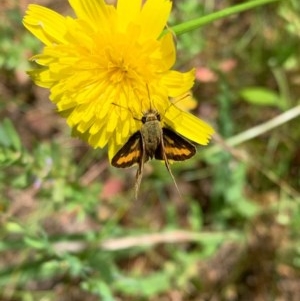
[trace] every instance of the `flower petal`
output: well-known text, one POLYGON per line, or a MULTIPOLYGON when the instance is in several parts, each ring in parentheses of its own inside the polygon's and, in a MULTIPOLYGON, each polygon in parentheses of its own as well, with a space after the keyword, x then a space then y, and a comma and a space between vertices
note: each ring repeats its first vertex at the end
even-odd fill
POLYGON ((160 40, 161 44, 160 46, 161 52, 161 58, 164 65, 165 70, 167 70, 171 68, 174 64, 176 59, 176 51, 174 42, 174 38, 172 34, 173 33, 167 33, 167 34, 163 36, 160 40))
POLYGON ((193 69, 188 72, 182 73, 177 71, 171 70, 166 73, 162 79, 162 83, 168 90, 168 95, 171 97, 177 97, 185 93, 191 89, 194 83, 194 78, 195 70, 193 69))
POLYGON ((211 137, 214 132, 213 128, 208 124, 195 116, 189 113, 183 111, 174 105, 171 105, 167 111, 164 117, 164 123, 169 127, 173 129, 181 135, 192 141, 193 141, 201 145, 207 145, 211 137))
POLYGON ((140 16, 139 21, 141 24, 143 29, 143 33, 145 37, 151 37, 156 40, 160 35, 166 25, 167 21, 169 17, 172 6, 172 2, 168 0, 147 0, 143 6, 140 16))
POLYGON ((129 0, 131 1, 125 0, 117 0, 117 4, 118 24, 120 29, 123 31, 127 29, 128 25, 132 22, 136 22, 137 18, 139 17, 140 11, 142 7, 142 1, 140 0, 129 0))
POLYGON ((86 1, 80 0, 69 0, 69 2, 72 7, 78 18, 83 20, 91 26, 96 33, 100 30, 110 31, 111 26, 115 23, 113 21, 116 16, 115 10, 114 6, 106 4, 104 0, 90 0, 86 1))
POLYGON ((24 26, 39 39, 46 45, 51 45, 55 44, 66 43, 65 35, 67 30, 65 23, 65 18, 57 13, 49 9, 35 4, 28 5, 28 9, 23 21, 24 26))

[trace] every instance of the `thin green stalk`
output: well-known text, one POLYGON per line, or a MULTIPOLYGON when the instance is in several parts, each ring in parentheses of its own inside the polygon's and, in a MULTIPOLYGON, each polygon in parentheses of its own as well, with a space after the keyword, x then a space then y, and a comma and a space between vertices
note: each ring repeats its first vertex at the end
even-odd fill
MULTIPOLYGON (((225 145, 230 147, 234 147, 239 145, 247 141, 257 137, 267 132, 300 116, 300 104, 287 111, 269 120, 264 123, 251 128, 224 141, 225 145)), ((211 147, 206 149, 202 154, 206 158, 214 155, 217 153, 223 151, 222 146, 218 145, 215 145, 211 147)))
POLYGON ((278 1, 281 1, 279 0, 255 0, 253 1, 247 2, 242 4, 229 7, 220 11, 215 12, 205 16, 202 16, 196 19, 185 22, 175 26, 171 27, 171 29, 176 35, 180 35, 190 31, 208 24, 219 19, 221 19, 228 16, 239 13, 243 11, 247 10, 260 6, 278 1))

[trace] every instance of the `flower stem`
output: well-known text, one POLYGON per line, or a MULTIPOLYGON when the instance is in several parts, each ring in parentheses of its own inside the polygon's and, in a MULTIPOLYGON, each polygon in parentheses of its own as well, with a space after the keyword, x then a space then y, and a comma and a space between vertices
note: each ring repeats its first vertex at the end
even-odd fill
POLYGON ((253 0, 255 1, 251 1, 241 4, 226 8, 220 11, 215 12, 208 15, 199 17, 199 18, 182 23, 178 25, 171 27, 171 30, 177 35, 183 34, 187 32, 203 26, 212 22, 216 20, 221 19, 228 16, 239 13, 243 11, 274 2, 278 1, 280 0, 253 0))

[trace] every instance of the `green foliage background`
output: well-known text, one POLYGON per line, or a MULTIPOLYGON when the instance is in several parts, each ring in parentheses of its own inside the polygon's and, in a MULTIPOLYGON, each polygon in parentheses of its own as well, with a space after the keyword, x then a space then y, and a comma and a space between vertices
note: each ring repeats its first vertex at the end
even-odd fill
MULTIPOLYGON (((197 155, 187 162, 171 165, 183 197, 179 197, 163 164, 151 161, 146 167, 139 200, 135 202, 133 189, 135 169, 117 170, 108 164, 106 150, 93 150, 83 143, 70 137, 69 130, 48 99, 47 92, 33 85, 24 72, 30 68, 28 58, 42 47, 21 25, 26 2, 12 1, 4 5, 0 18, 0 223, 0 300, 247 300, 296 300, 300 293, 300 245, 299 241, 300 211, 299 203, 300 149, 299 105, 300 85, 300 5, 297 0, 273 1, 254 1, 257 8, 225 16, 228 8, 235 9, 237 1, 210 1, 176 0, 169 25, 177 34, 178 59, 177 68, 185 71, 196 66, 197 78, 193 94, 199 103, 194 113, 210 122, 218 133, 209 147, 199 147, 197 155), (223 17, 191 31, 186 21, 206 16, 214 16, 213 12, 224 13, 223 17)), ((66 2, 51 0, 47 5, 65 13, 70 12, 66 2)))

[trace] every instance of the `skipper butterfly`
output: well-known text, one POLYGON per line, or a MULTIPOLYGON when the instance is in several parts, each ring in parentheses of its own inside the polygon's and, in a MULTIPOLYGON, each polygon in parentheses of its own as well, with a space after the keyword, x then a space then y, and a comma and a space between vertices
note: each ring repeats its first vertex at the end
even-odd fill
POLYGON ((137 197, 142 178, 144 163, 153 158, 164 161, 167 169, 171 176, 180 195, 180 192, 170 168, 169 160, 176 161, 183 161, 190 158, 195 155, 196 149, 194 145, 169 128, 162 127, 160 121, 161 120, 160 115, 157 111, 151 109, 143 115, 141 121, 143 124, 140 130, 134 133, 112 159, 112 166, 119 168, 125 168, 138 163, 138 167, 136 175, 135 194, 136 199, 137 197))

